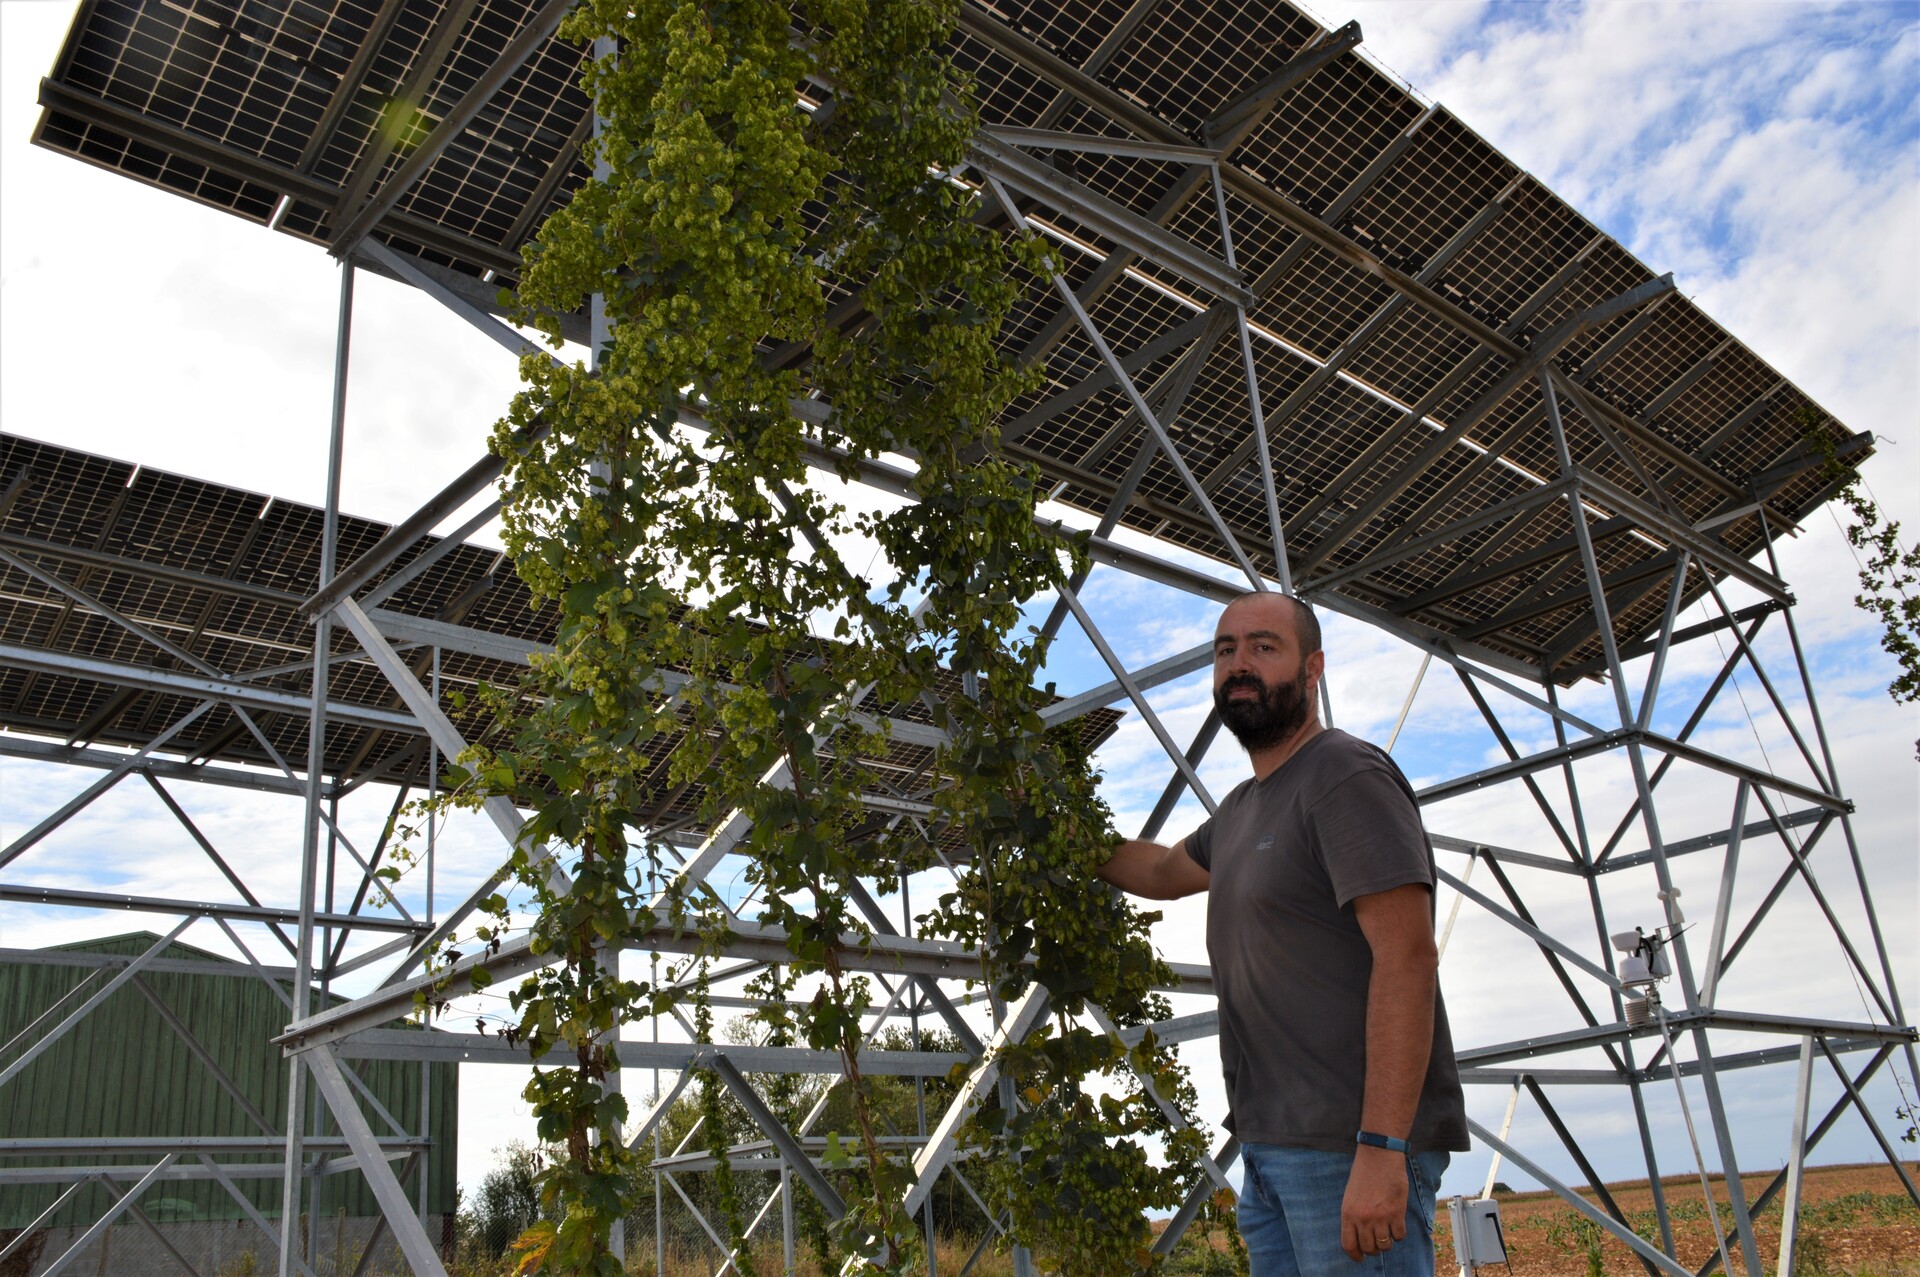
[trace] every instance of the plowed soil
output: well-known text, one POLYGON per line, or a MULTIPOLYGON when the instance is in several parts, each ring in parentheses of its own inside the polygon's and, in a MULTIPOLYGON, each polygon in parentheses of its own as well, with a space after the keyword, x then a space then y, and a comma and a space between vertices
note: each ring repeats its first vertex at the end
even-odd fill
MULTIPOLYGON (((1797 1277, 1920 1277, 1920 1215, 1891 1166, 1885 1163, 1807 1168, 1804 1173, 1797 1277)), ((1497 1193, 1514 1277, 1589 1277, 1595 1246, 1601 1271, 1609 1277, 1626 1277, 1646 1271, 1628 1246, 1610 1237, 1600 1240, 1578 1226, 1582 1217, 1553 1193, 1497 1193)), ((1662 1180, 1680 1259, 1695 1271, 1717 1252, 1716 1242, 1697 1176, 1662 1180)), ((1656 1242, 1659 1236, 1648 1183, 1643 1180, 1606 1186, 1635 1230, 1656 1242)), ((1777 1198, 1755 1220, 1763 1271, 1773 1276, 1779 1253, 1780 1209, 1777 1198)), ((1733 1230, 1724 1181, 1716 1177, 1711 1183, 1725 1229, 1733 1273, 1747 1277, 1733 1230)), ((1456 1271, 1443 1208, 1436 1270, 1443 1274, 1456 1271)), ((1775 1171, 1743 1171, 1744 1194, 1751 1201, 1773 1180, 1775 1171)), ((1920 1164, 1907 1162, 1906 1171, 1920 1182, 1920 1164)))

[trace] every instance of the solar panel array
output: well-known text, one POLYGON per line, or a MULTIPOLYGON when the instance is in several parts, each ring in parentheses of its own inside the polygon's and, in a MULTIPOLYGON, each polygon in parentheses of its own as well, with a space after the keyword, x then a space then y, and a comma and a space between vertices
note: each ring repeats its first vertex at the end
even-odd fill
MULTIPOLYGON (((298 608, 318 587, 324 510, 22 438, 0 434, 0 487, 11 494, 0 517, 0 547, 193 658, 193 665, 12 563, 0 562, 0 644, 106 665, 85 670, 0 665, 0 726, 81 748, 97 745, 144 747, 209 699, 191 686, 153 686, 155 675, 236 683, 307 703, 314 628, 298 608)), ((499 551, 463 543, 449 551, 382 602, 382 610, 532 644, 551 641, 555 611, 534 609, 527 591, 499 551)), ((430 768, 425 736, 418 729, 357 722, 353 710, 403 711, 401 698, 344 631, 335 632, 325 770, 334 779, 426 785, 430 768)), ((299 709, 246 707, 258 736, 228 702, 200 715, 156 752, 161 755, 305 772, 309 716, 299 709)), ((437 669, 443 709, 468 741, 489 740, 495 730, 471 693, 477 685, 512 686, 521 664, 502 657, 443 647, 437 669)), ((668 784, 665 761, 678 738, 657 738, 646 749, 656 766, 649 784, 666 799, 651 824, 697 832, 702 790, 668 784)), ((901 798, 911 800, 932 753, 925 745, 897 739, 879 763, 901 798)), ((384 523, 343 515, 339 527, 340 562, 349 562, 392 530, 384 523)), ((1100 709, 1078 722, 1083 741, 1091 748, 1113 731, 1120 714, 1100 709)), ((374 590, 435 549, 440 538, 423 536, 373 582, 374 590)), ((425 687, 436 679, 432 651, 402 646, 402 654, 425 687)), ((882 706, 870 696, 864 709, 926 724, 927 707, 882 706)))
MULTIPOLYGON (((1410 633, 1563 681, 1594 671, 1602 651, 1565 501, 1524 502, 1561 472, 1528 353, 1561 325, 1655 278, 1643 264, 1442 108, 1430 107, 1355 51, 1344 50, 1272 100, 1255 92, 1275 73, 1340 41, 1291 5, 1256 0, 968 0, 952 51, 974 81, 986 125, 1196 147, 1218 144, 1235 264, 1253 298, 1248 311, 1291 568, 1304 591, 1331 590, 1410 633), (1408 553, 1428 534, 1511 501, 1517 508, 1408 553)), ((44 91, 39 143, 331 247, 354 226, 445 271, 511 284, 521 244, 587 175, 578 155, 591 107, 575 82, 583 54, 549 36, 560 7, 513 0, 240 0, 86 0, 44 91), (523 62, 507 56, 527 31, 539 37, 523 62)), ((1743 560, 1763 548, 1760 498, 1775 530, 1819 505, 1831 486, 1802 446, 1809 399, 1682 296, 1671 294, 1583 330, 1549 354, 1576 462, 1743 560)), ((1194 343, 1216 298, 1137 243, 1123 244, 1042 196, 1030 212, 1062 240, 1065 271, 1239 542, 1264 571, 1275 567, 1240 352, 1234 337, 1194 343)), ((1046 360, 1048 385, 1009 413, 1009 447, 1063 485, 1060 500, 1099 513, 1116 500, 1147 438, 1093 344, 1040 279, 1006 330, 1009 349, 1046 360)), ((1226 256, 1209 169, 1176 154, 1147 157, 1050 150, 1044 160, 1091 205, 1125 210, 1217 260, 1226 256)), ((1659 627, 1678 553, 1674 535, 1587 494, 1617 639, 1629 643, 1659 627)), ((1226 562, 1232 555, 1168 458, 1153 455, 1119 515, 1123 525, 1226 562)), ((1688 601, 1706 588, 1697 570, 1684 583, 1688 601)))

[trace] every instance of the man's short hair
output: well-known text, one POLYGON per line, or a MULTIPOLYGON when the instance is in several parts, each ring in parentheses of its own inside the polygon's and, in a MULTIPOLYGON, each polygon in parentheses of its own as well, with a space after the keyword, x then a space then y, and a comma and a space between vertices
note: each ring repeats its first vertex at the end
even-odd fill
POLYGON ((1301 649, 1302 658, 1322 650, 1322 635, 1320 625, 1310 605, 1295 595, 1279 593, 1279 597, 1291 604, 1296 628, 1296 636, 1301 649))
POLYGON ((1290 605, 1302 658, 1322 650, 1322 635, 1319 623, 1310 605, 1295 595, 1274 591, 1243 594, 1235 600, 1255 598, 1273 598, 1283 600, 1290 605))

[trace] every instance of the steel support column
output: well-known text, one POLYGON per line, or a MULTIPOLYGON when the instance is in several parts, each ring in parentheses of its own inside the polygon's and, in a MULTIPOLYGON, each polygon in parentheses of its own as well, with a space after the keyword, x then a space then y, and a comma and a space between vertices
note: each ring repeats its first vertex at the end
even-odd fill
MULTIPOLYGON (((306 809, 302 829, 299 914, 292 997, 294 1020, 304 1019, 311 1007, 317 897, 328 709, 328 663, 331 657, 332 625, 329 615, 314 618, 314 651, 306 769, 306 809)), ((355 269, 348 261, 342 264, 326 486, 326 499, 319 578, 323 583, 334 578, 339 534, 339 511, 355 269)), ((309 1106, 305 1088, 305 1071, 297 1067, 289 1071, 279 1269, 279 1277, 290 1277, 305 1259, 294 1222, 300 1218, 305 1164, 302 1142, 309 1106)))

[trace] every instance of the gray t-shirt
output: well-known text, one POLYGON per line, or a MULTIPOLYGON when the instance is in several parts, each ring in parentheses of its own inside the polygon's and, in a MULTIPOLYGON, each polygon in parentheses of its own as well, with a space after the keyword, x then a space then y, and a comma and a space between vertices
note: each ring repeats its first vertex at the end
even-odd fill
MULTIPOLYGON (((1361 1118, 1366 1057, 1366 1007, 1373 956, 1350 903, 1356 898, 1412 883, 1434 884, 1433 858, 1410 786, 1385 752, 1344 732, 1328 728, 1264 780, 1248 779, 1229 794, 1213 817, 1185 840, 1186 852, 1210 874, 1207 939, 1218 999, 1222 1061, 1230 1108, 1229 1127, 1244 1141, 1341 1151, 1352 1149, 1361 1118)), ((1436 996, 1432 1053, 1410 1141, 1416 1151, 1468 1149, 1464 1104, 1443 1000, 1436 996)))

